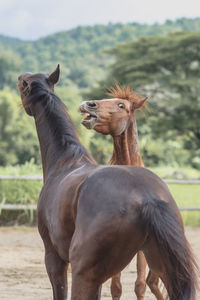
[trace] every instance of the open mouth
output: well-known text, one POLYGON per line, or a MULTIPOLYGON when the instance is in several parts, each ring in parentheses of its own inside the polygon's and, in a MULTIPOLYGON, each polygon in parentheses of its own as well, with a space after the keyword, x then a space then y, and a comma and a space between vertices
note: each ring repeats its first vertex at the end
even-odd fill
POLYGON ((95 112, 89 111, 87 108, 86 109, 84 104, 83 103, 80 107, 80 110, 81 114, 87 116, 83 119, 82 119, 81 123, 88 129, 92 129, 97 119, 97 116, 95 112))

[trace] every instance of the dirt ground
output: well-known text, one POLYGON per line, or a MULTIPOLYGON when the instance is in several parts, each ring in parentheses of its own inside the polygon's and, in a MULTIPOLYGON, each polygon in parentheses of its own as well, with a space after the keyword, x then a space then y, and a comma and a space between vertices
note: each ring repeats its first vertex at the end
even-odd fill
MULTIPOLYGON (((52 299, 52 293, 50 283, 47 276, 43 260, 44 252, 43 245, 36 228, 0 228, 0 299, 3 300, 13 299, 18 300, 48 300, 52 299)), ((135 263, 135 259, 123 272, 122 278, 123 292, 122 299, 136 299, 134 292, 134 283, 136 278, 135 263)), ((186 232, 187 236, 197 257, 198 263, 200 263, 200 228, 193 228, 187 227, 186 232)), ((109 287, 110 283, 106 282, 103 287, 101 299, 106 300, 111 299, 109 287)), ((150 300, 156 299, 154 297, 147 288, 145 299, 150 300)), ((71 285, 71 274, 69 274, 69 285, 71 285)), ((200 299, 200 293, 197 298, 200 299)))

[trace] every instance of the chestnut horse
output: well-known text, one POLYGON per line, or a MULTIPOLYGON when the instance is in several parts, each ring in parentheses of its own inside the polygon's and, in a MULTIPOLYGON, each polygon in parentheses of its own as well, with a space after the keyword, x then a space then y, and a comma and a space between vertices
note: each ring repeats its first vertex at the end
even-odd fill
POLYGON ((98 166, 79 141, 72 122, 63 103, 53 92, 54 85, 59 79, 59 66, 51 75, 26 73, 20 76, 18 84, 23 106, 27 114, 34 117, 40 145, 44 177, 44 183, 38 203, 38 226, 45 248, 45 264, 53 289, 54 300, 63 300, 67 298, 67 266, 70 261, 72 270, 72 300, 91 300, 100 299, 100 288, 102 283, 125 268, 139 250, 143 251, 151 270, 162 279, 167 289, 170 300, 194 300, 196 292, 196 281, 195 262, 180 223, 179 210, 166 185, 160 178, 145 168, 125 166, 98 166))
MULTIPOLYGON (((89 129, 93 129, 102 134, 109 134, 112 136, 114 148, 109 164, 114 165, 125 165, 140 166, 145 167, 139 150, 137 126, 135 116, 135 110, 142 108, 147 98, 141 98, 128 87, 121 88, 117 83, 115 88, 111 88, 109 95, 111 99, 84 101, 80 106, 80 111, 83 115, 87 114, 86 118, 82 120, 82 124, 89 129)), ((137 279, 135 285, 135 291, 138 300, 143 300, 146 286, 146 281, 155 297, 156 296, 157 300, 165 300, 158 287, 159 279, 150 271, 146 280, 146 261, 143 252, 139 251, 137 255, 137 279)), ((111 287, 111 292, 113 300, 117 300, 120 299, 122 292, 122 288, 120 280, 120 273, 112 278, 111 287)))

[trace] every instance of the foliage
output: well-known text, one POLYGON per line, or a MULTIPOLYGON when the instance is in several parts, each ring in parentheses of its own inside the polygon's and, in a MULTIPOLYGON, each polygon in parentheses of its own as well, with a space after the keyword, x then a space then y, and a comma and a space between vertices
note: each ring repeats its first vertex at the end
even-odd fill
POLYGON ((20 56, 10 50, 7 50, 3 49, 0 45, 0 89, 4 88, 7 85, 14 89, 16 88, 16 79, 19 73, 21 66, 21 62, 20 56))
POLYGON ((34 158, 36 162, 39 162, 39 151, 38 142, 36 137, 36 133, 34 127, 34 123, 24 112, 20 107, 20 102, 19 98, 15 92, 7 88, 3 89, 5 90, 0 91, 0 165, 5 166, 8 164, 17 164, 15 163, 23 164, 32 157, 34 158))
POLYGON ((34 181, 28 181, 18 180, 14 181, 6 180, 0 180, 0 195, 1 203, 22 204, 36 204, 39 196, 40 191, 42 186, 42 182, 34 181))
POLYGON ((34 160, 34 159, 29 160, 31 161, 27 161, 23 164, 19 165, 19 164, 14 166, 12 165, 8 165, 5 167, 0 167, 0 175, 4 175, 19 176, 26 176, 24 175, 31 176, 41 176, 42 174, 42 169, 41 165, 37 165, 34 160))
MULTIPOLYGON (((36 204, 38 200, 40 192, 42 185, 42 181, 24 181, 18 180, 14 181, 4 180, 0 180, 0 204, 23 204, 27 205, 28 204, 36 204)), ((7 224, 8 222, 15 223, 30 223, 35 222, 35 212, 32 210, 23 210, 17 211, 12 211, 6 210, 0 211, 0 224, 7 224)))

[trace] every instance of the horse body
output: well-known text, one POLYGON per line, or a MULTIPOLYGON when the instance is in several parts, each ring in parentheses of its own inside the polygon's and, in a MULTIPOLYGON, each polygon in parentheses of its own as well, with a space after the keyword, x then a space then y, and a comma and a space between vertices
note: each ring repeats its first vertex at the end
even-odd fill
MULTIPOLYGON (((174 270, 169 260, 165 247, 161 244, 164 242, 162 235, 165 231, 168 231, 165 216, 162 215, 162 209, 168 208, 170 212, 167 216, 171 223, 170 231, 174 225, 179 224, 178 215, 178 208, 167 187, 159 178, 149 171, 143 168, 137 167, 108 167, 98 170, 94 173, 83 183, 79 197, 75 229, 70 248, 70 261, 72 265, 72 273, 75 284, 74 288, 79 295, 76 299, 85 299, 82 295, 81 285, 76 284, 76 278, 80 278, 86 283, 91 282, 98 287, 106 280, 119 272, 130 263, 135 254, 140 250, 144 251, 146 257, 151 270, 162 279, 170 294, 169 278, 171 277, 170 285, 175 280, 174 275, 174 270), (147 208, 151 210, 151 214, 155 213, 158 224, 156 225, 150 222, 148 227, 148 218, 143 211, 147 208), (158 226, 159 230, 163 233, 157 236, 151 226, 158 226), (171 266, 166 270, 165 260, 171 266), (161 206, 156 214, 157 206, 161 204, 161 206), (105 188, 102 196, 102 186, 105 188), (123 188, 119 188, 120 184, 123 188), (165 258, 163 261, 163 254, 165 258)), ((177 242, 184 243, 184 235, 180 226, 179 228, 179 238, 177 242)), ((170 242, 166 247, 175 247, 176 241, 170 238, 170 242)), ((90 286, 86 287, 90 290, 90 286)))
POLYGON ((163 279, 171 300, 194 300, 195 282, 194 262, 176 214, 177 207, 166 186, 158 177, 151 172, 143 168, 123 166, 97 166, 95 162, 79 142, 71 121, 61 101, 53 92, 53 85, 58 81, 58 69, 49 76, 42 74, 24 74, 19 77, 19 87, 23 105, 27 113, 35 118, 36 126, 41 150, 44 178, 44 184, 38 204, 38 228, 45 247, 45 263, 47 271, 53 290, 54 300, 63 300, 67 298, 67 268, 70 261, 72 269, 72 300, 92 300, 100 298, 100 286, 108 278, 119 272, 128 264, 139 249, 144 249, 150 267, 163 279), (185 298, 185 290, 190 297, 185 298), (173 228, 173 237, 169 232, 173 228), (166 223, 168 217, 171 223, 166 223), (161 259, 164 253, 165 259, 161 259))

